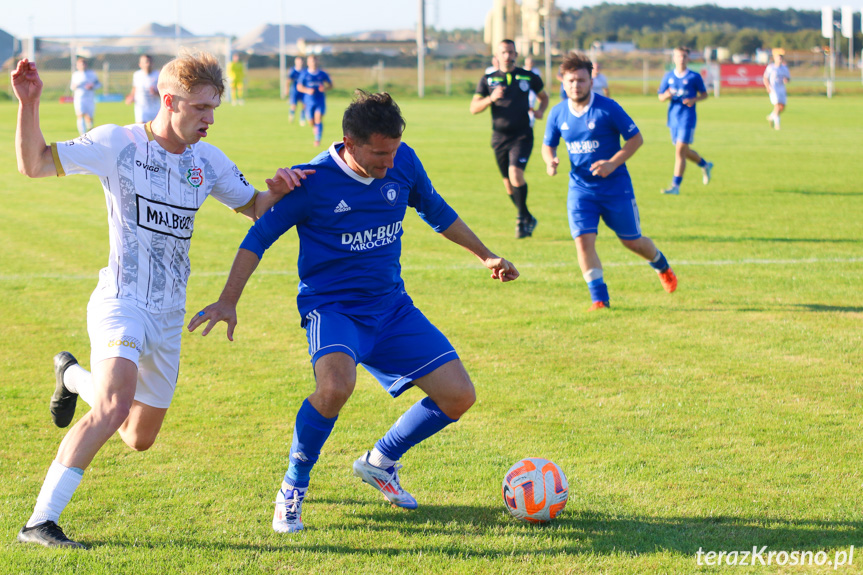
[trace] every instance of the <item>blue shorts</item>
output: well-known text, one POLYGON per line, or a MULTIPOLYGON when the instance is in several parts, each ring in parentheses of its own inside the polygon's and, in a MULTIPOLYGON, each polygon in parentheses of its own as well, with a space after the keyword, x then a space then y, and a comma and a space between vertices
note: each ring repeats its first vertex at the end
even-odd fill
POLYGON ((304 108, 308 119, 310 120, 314 119, 315 113, 319 111, 321 116, 324 116, 326 111, 326 105, 325 101, 316 101, 308 99, 304 99, 304 108))
POLYGON ((396 397, 413 386, 412 382, 459 357, 447 339, 410 301, 377 315, 349 315, 327 310, 314 310, 308 313, 302 322, 307 332, 311 360, 314 365, 319 358, 330 353, 340 352, 351 356, 356 363, 363 365, 392 397, 396 397))
POLYGON ((598 227, 600 216, 606 224, 621 240, 634 240, 642 237, 639 215, 635 197, 631 196, 612 197, 607 199, 587 198, 570 193, 567 204, 569 222, 571 234, 574 239, 581 235, 598 232, 598 227))
POLYGON ((289 92, 289 104, 295 106, 298 102, 302 102, 304 99, 300 93, 295 86, 292 86, 289 92))
POLYGON ((695 127, 677 126, 671 126, 670 129, 672 143, 676 144, 679 142, 687 144, 692 144, 694 141, 694 137, 695 127))

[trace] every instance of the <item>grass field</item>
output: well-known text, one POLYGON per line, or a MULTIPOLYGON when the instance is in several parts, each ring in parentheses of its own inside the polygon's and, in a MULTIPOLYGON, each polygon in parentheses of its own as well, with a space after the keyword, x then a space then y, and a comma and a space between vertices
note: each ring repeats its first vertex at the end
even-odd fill
MULTIPOLYGON (((862 451, 863 189, 860 178, 861 98, 792 98, 780 133, 767 128, 767 98, 723 98, 700 104, 696 149, 716 164, 713 182, 705 188, 691 164, 679 198, 659 195, 670 179, 674 153, 664 126, 665 108, 653 98, 629 97, 620 100, 645 135, 646 143, 630 162, 644 230, 665 252, 681 280, 677 293, 665 294, 652 270, 602 229, 598 243, 614 308, 592 315, 565 216, 566 177, 547 178, 537 148, 528 169, 529 203, 540 223, 532 239, 514 240, 514 209, 504 196, 489 147, 490 118, 469 116, 467 100, 402 100, 407 142, 417 150, 437 188, 490 248, 514 262, 523 275, 516 283, 495 284, 477 261, 408 213, 403 244, 403 275, 416 304, 452 339, 478 389, 478 402, 462 420, 405 455, 401 482, 421 503, 414 513, 392 508, 351 474, 351 465, 419 395, 415 389, 392 401, 364 371, 313 473, 301 534, 281 537, 270 530, 273 497, 285 468, 295 412, 314 385, 295 306, 297 238, 292 231, 269 251, 242 298, 235 343, 225 340, 223 327, 206 338, 186 333, 178 392, 159 439, 151 451, 135 454, 114 437, 98 455, 60 521, 70 536, 93 547, 87 552, 52 551, 14 543, 64 432, 51 425, 46 403, 53 388, 51 356, 67 348, 89 365, 85 306, 108 252, 104 198, 95 177, 29 180, 16 172, 13 145, 16 106, 0 103, 0 244, 0 416, 3 440, 0 444, 0 573, 687 573, 827 573, 833 566, 706 567, 697 565, 697 551, 823 551, 829 559, 863 543, 862 451), (499 484, 510 465, 525 455, 552 458, 570 480, 570 502, 559 520, 542 528, 516 523, 503 509, 499 484)), ((308 160, 315 154, 310 129, 288 124, 284 103, 250 100, 245 107, 221 108, 208 140, 224 149, 258 188, 276 167, 308 160)), ((217 297, 247 223, 215 202, 206 203, 196 222, 188 310, 196 311, 217 297)), ((72 107, 46 102, 41 123, 49 142, 75 136, 72 107)), ((128 123, 132 108, 108 103, 97 107, 97 122, 128 123)), ((324 140, 337 139, 344 100, 332 99, 324 140)), ((862 573, 863 551, 835 572, 862 573)))

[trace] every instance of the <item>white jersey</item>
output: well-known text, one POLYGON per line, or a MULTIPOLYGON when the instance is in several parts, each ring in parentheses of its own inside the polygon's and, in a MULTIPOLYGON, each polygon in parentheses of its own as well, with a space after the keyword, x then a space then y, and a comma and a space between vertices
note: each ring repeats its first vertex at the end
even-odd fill
POLYGON ((609 85, 606 77, 603 74, 599 73, 591 79, 593 80, 592 87, 592 92, 602 95, 606 95, 604 91, 608 89, 609 85))
POLYGON ((785 64, 781 64, 777 67, 773 62, 767 65, 764 73, 764 77, 767 81, 770 87, 770 91, 779 94, 784 95, 786 91, 785 81, 790 79, 790 72, 785 64))
POLYGON ((160 106, 160 97, 157 89, 159 74, 159 70, 154 70, 147 74, 144 70, 139 69, 133 75, 135 118, 136 123, 153 121, 158 113, 160 106))
POLYGON ((89 70, 78 71, 73 72, 70 84, 70 89, 73 90, 73 96, 75 105, 86 104, 92 104, 95 102, 94 91, 99 88, 101 84, 95 72, 89 70), (89 84, 92 85, 90 89, 84 87, 89 84))
POLYGON ((58 175, 92 174, 100 177, 107 202, 110 246, 109 266, 101 270, 94 298, 132 300, 137 306, 155 313, 184 309, 190 266, 188 252, 196 212, 209 195, 236 211, 241 211, 254 200, 255 190, 223 152, 208 143, 200 142, 186 148, 181 155, 168 153, 154 140, 149 124, 134 124, 129 126, 103 125, 76 139, 51 145, 58 175))

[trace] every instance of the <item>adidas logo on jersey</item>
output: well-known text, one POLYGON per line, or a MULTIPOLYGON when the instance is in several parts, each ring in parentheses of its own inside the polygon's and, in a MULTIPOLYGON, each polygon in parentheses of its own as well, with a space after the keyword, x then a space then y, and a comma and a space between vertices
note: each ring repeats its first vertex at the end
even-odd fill
POLYGON ((561 130, 569 130, 569 127, 567 123, 565 121, 561 126, 561 130))
POLYGON ((347 212, 351 210, 351 207, 347 205, 345 201, 341 200, 334 210, 334 213, 342 213, 347 212))

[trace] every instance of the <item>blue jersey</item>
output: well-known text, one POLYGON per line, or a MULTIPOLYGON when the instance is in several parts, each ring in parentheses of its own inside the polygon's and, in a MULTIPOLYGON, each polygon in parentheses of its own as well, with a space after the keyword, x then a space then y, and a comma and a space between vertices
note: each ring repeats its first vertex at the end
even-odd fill
POLYGON ((696 124, 696 105, 690 107, 683 104, 683 100, 694 98, 700 93, 707 93, 703 79, 699 73, 687 69, 683 76, 678 76, 675 70, 667 72, 663 78, 657 94, 661 94, 670 88, 673 94, 669 102, 667 125, 672 128, 682 128, 693 129, 696 124))
POLYGON ((633 187, 625 164, 621 165, 605 178, 591 174, 590 165, 599 160, 610 160, 621 148, 621 136, 627 141, 639 133, 639 129, 621 106, 611 99, 592 92, 589 107, 578 116, 574 113, 569 100, 560 103, 553 107, 548 117, 544 141, 545 145, 556 149, 562 137, 568 151, 571 165, 569 184, 570 193, 579 196, 633 196, 633 187))
POLYGON ((306 69, 299 70, 295 68, 292 68, 289 74, 290 83, 290 95, 295 96, 298 94, 297 86, 298 84, 298 80, 301 75, 306 69))
POLYGON ((297 83, 307 88, 313 88, 314 94, 304 94, 305 102, 310 105, 317 104, 323 104, 325 100, 325 94, 322 88, 324 83, 331 83, 331 79, 325 71, 319 69, 313 72, 306 69, 300 73, 297 83))
POLYGON ((346 314, 361 315, 373 314, 410 300, 406 293, 400 271, 402 224, 407 208, 412 206, 435 231, 445 231, 458 216, 434 188, 414 151, 403 142, 397 150, 393 166, 382 179, 364 178, 354 172, 338 155, 344 144, 334 144, 309 164, 296 167, 317 170, 297 188, 283 198, 252 227, 240 247, 260 256, 284 233, 295 225, 299 238, 298 269, 300 280, 297 300, 301 318, 314 309, 326 309, 346 314))

